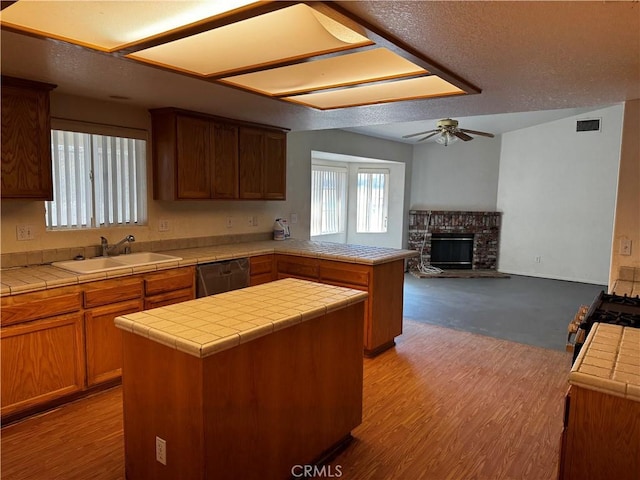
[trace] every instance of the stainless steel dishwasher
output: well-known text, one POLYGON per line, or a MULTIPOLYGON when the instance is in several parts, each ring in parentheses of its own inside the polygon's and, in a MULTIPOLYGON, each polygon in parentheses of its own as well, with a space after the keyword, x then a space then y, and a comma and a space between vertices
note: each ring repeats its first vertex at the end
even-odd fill
POLYGON ((197 280, 196 285, 196 295, 198 298, 242 288, 249 286, 249 262, 247 258, 240 258, 231 260, 201 264, 197 266, 196 271, 197 280))

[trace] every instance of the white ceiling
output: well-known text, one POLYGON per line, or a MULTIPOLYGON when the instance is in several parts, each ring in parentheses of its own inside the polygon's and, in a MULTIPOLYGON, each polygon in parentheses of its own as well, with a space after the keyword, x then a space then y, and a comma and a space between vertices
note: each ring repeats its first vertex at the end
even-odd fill
POLYGON ((171 106, 288 128, 294 131, 341 128, 398 140, 404 135, 434 128, 437 119, 448 117, 460 119, 460 127, 499 133, 585 112, 609 105, 640 97, 640 3, 636 1, 532 1, 344 1, 336 3, 375 26, 387 32, 482 90, 481 94, 458 97, 401 102, 328 111, 320 111, 275 100, 67 44, 1 31, 1 73, 58 84, 58 92, 109 100, 109 96, 125 96, 131 100, 113 100, 149 108, 171 106), (522 115, 522 112, 539 112, 534 115, 522 115))

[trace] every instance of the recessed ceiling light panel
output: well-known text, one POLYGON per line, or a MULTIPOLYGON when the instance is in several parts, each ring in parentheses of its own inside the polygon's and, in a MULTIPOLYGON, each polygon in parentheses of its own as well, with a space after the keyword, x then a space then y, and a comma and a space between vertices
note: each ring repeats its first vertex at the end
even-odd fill
POLYGON ((130 58, 203 76, 224 75, 254 67, 258 67, 372 44, 368 38, 308 6, 304 4, 298 4, 238 22, 130 54, 130 58))
POLYGON ((336 90, 285 97, 285 100, 324 110, 329 109, 341 108, 407 100, 421 99, 433 97, 457 95, 464 94, 464 91, 435 75, 422 77, 347 88, 336 90))
POLYGON ((429 74, 426 70, 383 47, 355 53, 349 53, 329 58, 220 79, 223 83, 227 83, 267 95, 279 96, 369 82, 403 77, 429 74))
POLYGON ((47 1, 21 0, 0 11, 0 18, 3 25, 27 32, 58 39, 104 51, 113 51, 155 36, 188 26, 257 2, 253 0, 146 1, 47 1))

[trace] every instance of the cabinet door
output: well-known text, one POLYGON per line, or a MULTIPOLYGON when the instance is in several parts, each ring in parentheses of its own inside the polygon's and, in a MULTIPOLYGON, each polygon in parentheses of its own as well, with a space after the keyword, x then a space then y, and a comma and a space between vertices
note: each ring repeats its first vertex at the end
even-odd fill
POLYGON ((239 132, 239 197, 243 199, 263 199, 263 179, 264 151, 263 144, 264 136, 262 131, 257 129, 242 127, 239 132))
POLYGON ((264 137, 264 178, 263 193, 265 199, 285 200, 286 196, 286 134, 278 132, 265 132, 264 137))
POLYGON ((216 123, 211 125, 211 133, 212 137, 211 141, 213 146, 211 188, 213 198, 224 199, 238 199, 238 128, 235 126, 216 123))
POLYGON ((250 286, 252 286, 270 282, 275 280, 274 263, 274 254, 269 254, 267 255, 263 255, 250 257, 250 286))
POLYGON ((46 200, 53 200, 50 123, 49 114, 49 90, 30 89, 6 84, 3 76, 1 114, 2 119, 1 130, 1 198, 22 198, 46 200))
POLYGON ((1 332, 1 401, 3 417, 65 396, 83 389, 85 372, 84 366, 82 316, 80 312, 3 328, 1 332))
POLYGON ((114 321, 115 317, 136 312, 143 310, 143 303, 141 297, 140 299, 127 301, 101 307, 94 308, 85 312, 86 363, 87 367, 87 385, 92 386, 121 376, 122 360, 122 331, 115 326, 114 321))
POLYGON ((210 170, 210 122, 201 119, 184 116, 177 116, 177 127, 177 195, 179 199, 205 199, 211 197, 210 170))

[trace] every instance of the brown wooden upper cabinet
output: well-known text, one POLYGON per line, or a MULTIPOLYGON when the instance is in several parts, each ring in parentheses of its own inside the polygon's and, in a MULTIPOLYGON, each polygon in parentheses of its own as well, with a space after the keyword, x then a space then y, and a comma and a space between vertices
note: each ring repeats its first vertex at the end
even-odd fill
POLYGON ((282 200, 286 199, 286 134, 279 132, 248 127, 240 127, 240 158, 239 162, 240 170, 240 198, 247 199, 259 199, 282 200))
POLYGON ((169 108, 152 110, 152 144, 154 172, 154 198, 162 200, 203 199, 284 199, 286 190, 286 136, 284 132, 253 127, 246 127, 229 120, 176 109, 169 108))
POLYGON ((55 85, 2 76, 1 115, 1 197, 6 199, 11 198, 39 200, 53 200, 51 148, 51 137, 49 92, 56 87, 55 85))
POLYGON ((204 117, 188 115, 171 109, 152 110, 152 140, 154 187, 154 198, 162 200, 201 199, 209 199, 213 198, 228 199, 238 198, 238 138, 237 127, 216 122, 204 117))

